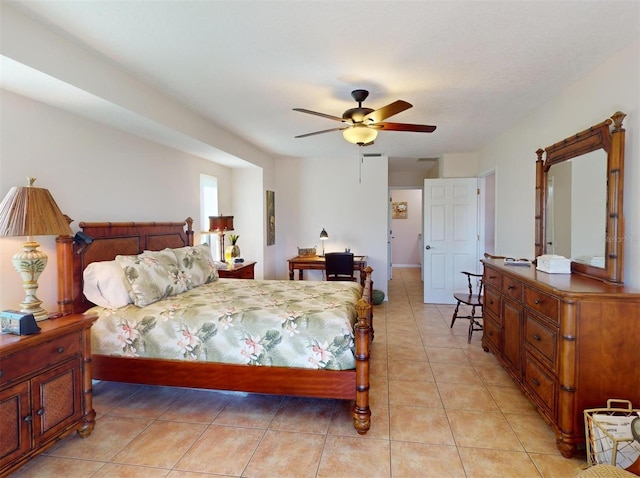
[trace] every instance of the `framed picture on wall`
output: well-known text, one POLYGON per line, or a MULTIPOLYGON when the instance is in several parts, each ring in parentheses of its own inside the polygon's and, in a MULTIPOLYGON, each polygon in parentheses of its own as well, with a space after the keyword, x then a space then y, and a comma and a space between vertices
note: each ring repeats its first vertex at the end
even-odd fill
POLYGON ((267 190, 266 193, 266 204, 267 212, 266 210, 267 220, 267 246, 275 244, 275 192, 267 190))
POLYGON ((408 202, 392 202, 392 219, 407 219, 408 209, 408 202))

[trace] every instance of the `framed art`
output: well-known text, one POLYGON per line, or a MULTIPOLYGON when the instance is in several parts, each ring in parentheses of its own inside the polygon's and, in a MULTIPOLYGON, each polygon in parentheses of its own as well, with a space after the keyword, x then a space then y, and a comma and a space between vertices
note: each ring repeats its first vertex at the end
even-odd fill
POLYGON ((392 202, 392 219, 407 219, 408 207, 408 202, 392 202))
POLYGON ((267 190, 266 193, 266 198, 267 234, 267 246, 275 244, 275 192, 267 190))

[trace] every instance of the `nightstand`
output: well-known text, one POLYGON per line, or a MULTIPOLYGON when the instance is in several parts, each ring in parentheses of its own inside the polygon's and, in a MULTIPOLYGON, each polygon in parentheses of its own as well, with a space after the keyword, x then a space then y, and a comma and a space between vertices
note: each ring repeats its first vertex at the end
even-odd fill
POLYGON ((256 263, 255 261, 253 262, 248 262, 235 264, 230 268, 217 270, 220 278, 245 279, 254 279, 254 267, 256 263))
POLYGON ((76 314, 37 322, 42 331, 32 335, 20 336, 9 334, 0 334, 0 437, 0 476, 5 476, 54 444, 63 437, 75 431, 82 437, 88 436, 96 424, 92 401, 90 328, 98 316, 93 314, 76 314))

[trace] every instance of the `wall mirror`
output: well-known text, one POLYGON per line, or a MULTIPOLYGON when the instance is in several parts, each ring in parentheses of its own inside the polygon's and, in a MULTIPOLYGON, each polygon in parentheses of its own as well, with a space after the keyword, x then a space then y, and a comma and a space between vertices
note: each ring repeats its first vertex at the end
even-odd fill
POLYGON ((610 119, 536 152, 536 224, 535 251, 536 257, 543 254, 556 254, 571 258, 571 267, 573 272, 616 283, 623 283, 624 243, 623 193, 624 146, 625 130, 621 127, 625 113, 616 112, 610 119))

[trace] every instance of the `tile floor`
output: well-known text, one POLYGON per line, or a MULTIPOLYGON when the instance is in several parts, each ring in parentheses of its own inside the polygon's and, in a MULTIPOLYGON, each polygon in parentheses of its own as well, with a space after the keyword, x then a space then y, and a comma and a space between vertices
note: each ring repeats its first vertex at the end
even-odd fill
POLYGON ((95 431, 86 440, 72 435, 19 470, 11 477, 187 477, 394 477, 574 477, 584 465, 584 459, 564 459, 555 448, 554 435, 492 356, 480 348, 481 333, 476 332, 470 345, 466 341, 466 320, 448 328, 453 306, 423 304, 419 269, 396 269, 389 285, 389 301, 375 308, 375 338, 372 348, 371 393, 372 427, 366 436, 359 436, 352 427, 349 415, 350 403, 339 401, 254 395, 141 386, 103 382, 94 386, 94 406, 98 415, 95 431))

